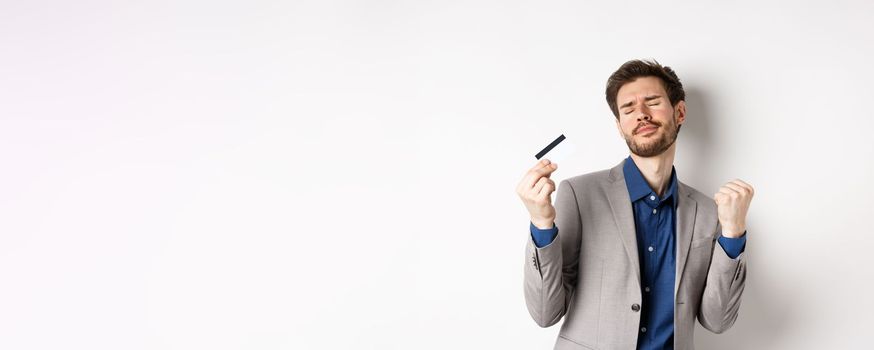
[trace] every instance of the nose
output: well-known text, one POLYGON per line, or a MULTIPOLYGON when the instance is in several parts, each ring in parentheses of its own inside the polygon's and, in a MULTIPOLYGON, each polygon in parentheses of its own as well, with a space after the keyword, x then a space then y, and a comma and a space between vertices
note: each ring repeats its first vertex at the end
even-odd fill
POLYGON ((651 114, 648 107, 645 103, 641 103, 640 110, 637 118, 639 122, 640 121, 644 120, 648 121, 652 119, 651 114))

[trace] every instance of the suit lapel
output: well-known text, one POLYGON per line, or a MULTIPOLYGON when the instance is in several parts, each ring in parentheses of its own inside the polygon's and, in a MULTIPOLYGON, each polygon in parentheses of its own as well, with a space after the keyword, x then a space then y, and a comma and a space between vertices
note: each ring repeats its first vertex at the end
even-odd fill
POLYGON ((633 210, 630 200, 630 197, 624 177, 623 166, 626 160, 624 159, 619 164, 611 169, 608 186, 607 196, 615 222, 619 231, 619 236, 625 247, 626 252, 632 263, 631 265, 639 284, 641 279, 640 268, 633 210))
POLYGON ((675 294, 675 300, 681 278, 682 277, 688 256, 693 234, 697 209, 697 201, 691 196, 691 192, 686 185, 682 183, 678 179, 678 187, 679 199, 677 211, 676 243, 677 245, 676 263, 675 294))

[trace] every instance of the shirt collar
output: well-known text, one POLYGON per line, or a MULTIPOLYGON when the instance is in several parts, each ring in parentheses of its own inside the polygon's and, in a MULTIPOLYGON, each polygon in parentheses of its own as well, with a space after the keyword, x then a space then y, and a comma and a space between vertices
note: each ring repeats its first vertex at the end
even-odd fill
MULTIPOLYGON (((645 196, 657 196, 654 190, 653 191, 647 182, 646 182, 639 169, 634 162, 632 157, 629 155, 624 164, 623 169, 625 180, 630 197, 631 202, 634 202, 645 196)), ((676 198, 677 178, 675 169, 672 165, 670 185, 660 202, 665 200, 671 197, 676 198)))

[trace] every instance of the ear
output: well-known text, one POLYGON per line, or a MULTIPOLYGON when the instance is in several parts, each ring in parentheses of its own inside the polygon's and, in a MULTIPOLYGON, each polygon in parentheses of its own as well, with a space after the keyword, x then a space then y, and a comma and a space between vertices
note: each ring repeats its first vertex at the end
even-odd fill
POLYGON ((675 108, 675 117, 677 121, 677 125, 680 125, 684 123, 685 119, 686 111, 686 107, 685 102, 686 101, 682 100, 681 101, 680 100, 675 108))

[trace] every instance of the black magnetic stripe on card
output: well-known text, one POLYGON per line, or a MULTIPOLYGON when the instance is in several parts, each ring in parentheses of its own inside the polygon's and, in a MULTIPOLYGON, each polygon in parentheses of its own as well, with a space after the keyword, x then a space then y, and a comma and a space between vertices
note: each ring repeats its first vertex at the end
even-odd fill
POLYGON ((546 147, 538 153, 535 155, 536 159, 540 159, 546 154, 550 151, 562 141, 566 138, 565 137, 562 133, 559 137, 552 142, 546 147))

